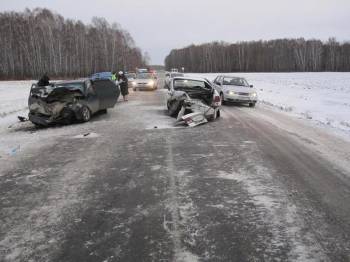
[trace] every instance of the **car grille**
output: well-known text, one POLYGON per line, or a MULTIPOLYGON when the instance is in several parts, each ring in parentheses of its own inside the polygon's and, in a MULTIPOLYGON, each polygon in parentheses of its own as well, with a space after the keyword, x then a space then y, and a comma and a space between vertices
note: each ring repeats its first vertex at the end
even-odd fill
POLYGON ((249 93, 247 93, 239 92, 238 95, 247 96, 249 96, 249 93))

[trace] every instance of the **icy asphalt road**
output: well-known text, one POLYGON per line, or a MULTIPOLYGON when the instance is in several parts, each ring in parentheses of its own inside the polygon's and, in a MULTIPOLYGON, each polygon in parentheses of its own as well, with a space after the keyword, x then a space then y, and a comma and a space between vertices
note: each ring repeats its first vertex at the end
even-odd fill
POLYGON ((133 93, 128 103, 121 102, 107 114, 96 116, 91 123, 37 130, 28 123, 17 125, 1 133, 2 139, 23 146, 16 154, 0 156, 0 261, 350 261, 350 175, 349 170, 350 146, 346 142, 262 107, 252 109, 247 107, 225 106, 220 120, 195 128, 172 128, 173 120, 165 112, 165 91, 133 93))

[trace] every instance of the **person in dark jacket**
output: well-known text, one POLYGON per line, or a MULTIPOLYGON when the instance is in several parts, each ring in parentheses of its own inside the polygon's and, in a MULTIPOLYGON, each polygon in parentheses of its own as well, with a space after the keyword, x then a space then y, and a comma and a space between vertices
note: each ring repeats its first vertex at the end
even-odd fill
POLYGON ((44 73, 44 74, 39 80, 37 84, 39 86, 47 86, 49 85, 49 81, 50 79, 47 74, 48 73, 44 73))
POLYGON ((124 73, 125 72, 120 71, 118 74, 118 80, 120 87, 123 98, 124 101, 128 101, 128 80, 124 73))

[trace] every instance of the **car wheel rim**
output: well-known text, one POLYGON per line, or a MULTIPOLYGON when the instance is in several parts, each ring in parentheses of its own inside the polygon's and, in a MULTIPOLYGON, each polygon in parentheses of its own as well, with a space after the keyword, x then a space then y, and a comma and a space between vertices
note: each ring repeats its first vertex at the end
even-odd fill
POLYGON ((85 121, 89 120, 90 116, 90 112, 89 111, 85 106, 83 109, 83 118, 85 121))

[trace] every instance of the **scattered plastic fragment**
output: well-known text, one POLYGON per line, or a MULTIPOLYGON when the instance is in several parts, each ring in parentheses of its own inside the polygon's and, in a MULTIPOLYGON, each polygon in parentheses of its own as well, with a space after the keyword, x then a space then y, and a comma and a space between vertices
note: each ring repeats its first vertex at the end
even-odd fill
POLYGON ((20 122, 25 122, 29 120, 27 118, 22 116, 18 116, 18 118, 20 122))
POLYGON ((20 149, 20 145, 19 145, 15 147, 10 150, 9 155, 12 156, 16 155, 18 151, 19 153, 20 149))

